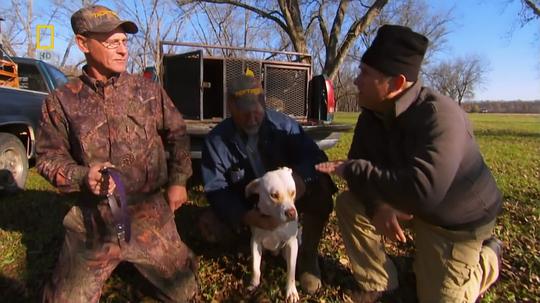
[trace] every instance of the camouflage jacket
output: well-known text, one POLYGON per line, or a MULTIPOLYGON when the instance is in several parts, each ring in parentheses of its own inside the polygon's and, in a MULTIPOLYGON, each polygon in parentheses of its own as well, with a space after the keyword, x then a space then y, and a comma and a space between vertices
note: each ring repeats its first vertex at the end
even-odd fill
POLYGON ((36 147, 38 171, 62 192, 76 192, 80 190, 90 165, 97 162, 111 162, 123 174, 127 193, 142 193, 151 192, 165 185, 184 185, 192 172, 189 151, 189 139, 183 119, 164 90, 159 85, 141 77, 124 73, 110 79, 105 83, 91 78, 84 71, 80 77, 57 89, 46 98, 42 108, 42 116, 36 147), (167 162, 166 151, 170 154, 167 162))

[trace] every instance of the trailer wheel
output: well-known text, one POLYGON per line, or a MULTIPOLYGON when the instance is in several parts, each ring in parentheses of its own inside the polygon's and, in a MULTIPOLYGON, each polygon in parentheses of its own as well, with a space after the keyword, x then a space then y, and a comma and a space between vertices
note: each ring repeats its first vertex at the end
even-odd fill
POLYGON ((25 147, 17 137, 8 133, 0 133, 0 191, 13 192, 24 189, 28 172, 29 166, 25 147))

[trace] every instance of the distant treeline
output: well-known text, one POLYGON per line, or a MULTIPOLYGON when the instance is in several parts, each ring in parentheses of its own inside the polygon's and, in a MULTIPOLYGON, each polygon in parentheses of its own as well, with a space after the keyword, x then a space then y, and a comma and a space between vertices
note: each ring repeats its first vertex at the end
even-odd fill
MULTIPOLYGON (((540 113, 540 100, 535 101, 488 101, 468 102, 463 102, 462 107, 466 112, 475 113, 540 113)), ((348 96, 337 102, 337 111, 350 112, 358 112, 361 110, 358 105, 355 96, 348 96)))
POLYGON ((469 102, 465 102, 461 105, 466 112, 477 113, 540 113, 540 100, 534 101, 521 101, 491 101, 469 102))

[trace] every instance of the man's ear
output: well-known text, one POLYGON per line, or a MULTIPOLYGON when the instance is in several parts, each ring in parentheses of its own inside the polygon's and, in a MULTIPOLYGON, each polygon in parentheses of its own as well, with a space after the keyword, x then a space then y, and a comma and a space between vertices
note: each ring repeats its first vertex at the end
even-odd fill
POLYGON ((402 92, 408 87, 407 82, 408 84, 406 77, 402 74, 400 74, 396 76, 391 77, 389 88, 388 99, 391 99, 398 95, 402 92))
POLYGON ((90 52, 87 45, 88 41, 87 38, 79 34, 75 35, 75 41, 79 49, 85 54, 90 52))
POLYGON ((253 194, 259 194, 259 192, 260 178, 256 178, 258 179, 255 179, 248 184, 245 189, 245 197, 248 197, 253 194))

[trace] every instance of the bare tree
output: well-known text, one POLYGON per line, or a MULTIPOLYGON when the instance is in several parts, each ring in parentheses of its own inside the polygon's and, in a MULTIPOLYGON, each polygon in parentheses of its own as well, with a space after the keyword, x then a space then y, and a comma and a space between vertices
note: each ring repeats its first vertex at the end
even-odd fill
POLYGON ((363 33, 357 41, 355 45, 350 51, 348 56, 345 60, 340 69, 339 81, 335 81, 336 93, 336 98, 338 110, 353 110, 357 107, 356 96, 356 88, 353 82, 358 72, 358 67, 361 57, 365 50, 371 43, 374 38, 379 27, 385 24, 398 24, 410 27, 415 31, 420 33, 428 37, 430 41, 428 49, 423 61, 423 65, 427 67, 433 59, 434 55, 444 49, 446 45, 446 38, 449 32, 449 26, 453 20, 452 9, 445 11, 438 11, 431 8, 425 0, 395 0, 388 3, 380 14, 363 33))
POLYGON ((150 65, 156 65, 159 74, 159 62, 161 56, 159 46, 159 40, 178 40, 185 17, 187 15, 186 11, 182 11, 178 8, 173 0, 132 0, 130 4, 120 0, 116 0, 115 3, 118 12, 126 18, 134 21, 138 26, 140 32, 136 34, 131 38, 130 53, 131 53, 129 66, 131 71, 140 70, 150 65))
POLYGON ((452 13, 453 9, 446 11, 435 11, 431 9, 427 1, 421 0, 401 0, 391 2, 385 10, 377 20, 383 24, 397 24, 409 27, 415 31, 429 38, 429 47, 423 61, 423 65, 428 65, 432 59, 433 55, 443 50, 447 42, 446 38, 449 33, 449 26, 452 22, 454 18, 452 13))
MULTIPOLYGON (((198 41, 204 44, 225 46, 236 45, 242 45, 246 46, 247 42, 247 36, 249 33, 249 18, 243 14, 241 16, 234 6, 228 6, 224 9, 213 5, 209 5, 205 3, 196 3, 197 12, 194 16, 194 18, 190 18, 190 22, 198 41)), ((221 55, 225 57, 235 56, 235 51, 221 48, 221 55)), ((210 55, 214 55, 214 49, 208 48, 204 50, 210 55)))
MULTIPOLYGON (((291 44, 290 39, 273 21, 261 17, 257 14, 251 11, 232 5, 217 5, 213 3, 195 2, 179 6, 183 9, 185 8, 194 10, 186 23, 186 35, 181 38, 186 41, 195 41, 206 45, 239 46, 249 48, 257 48, 281 50, 290 49, 291 44)), ((223 49, 215 49, 207 47, 203 47, 203 51, 209 55, 220 55, 225 57, 248 56, 254 59, 270 59, 285 56, 274 53, 242 52, 237 50, 223 49)), ((176 52, 192 49, 188 47, 176 47, 176 52)))
MULTIPOLYGON (((201 0, 204 2, 233 5, 251 11, 264 18, 273 22, 288 35, 295 51, 303 53, 308 53, 308 44, 306 36, 312 24, 317 20, 325 48, 325 57, 323 71, 333 80, 336 76, 339 68, 358 36, 365 30, 386 4, 389 0, 376 0, 370 5, 365 5, 360 1, 342 0, 337 4, 331 27, 329 29, 325 7, 334 2, 321 0, 307 1, 290 0, 262 1, 256 1, 258 5, 250 5, 248 1, 234 0, 201 0), (341 32, 351 4, 361 6, 364 10, 363 15, 354 16, 346 32, 341 32)), ((180 6, 193 1, 186 0, 176 0, 180 6)))
POLYGON ((521 0, 522 4, 522 11, 519 13, 522 18, 523 23, 527 23, 532 20, 540 18, 540 1, 538 0, 521 0))
POLYGON ((25 34, 23 40, 26 45, 26 51, 25 55, 30 57, 34 57, 35 53, 35 48, 32 28, 32 24, 35 18, 34 17, 32 9, 33 8, 33 4, 32 0, 28 0, 23 2, 12 0, 10 9, 16 18, 16 21, 20 29, 20 32, 25 34))
POLYGON ((9 6, 3 9, 0 9, 0 15, 4 20, 1 22, 2 30, 0 33, 0 43, 9 56, 13 56, 17 55, 16 47, 17 48, 24 43, 24 42, 20 35, 23 30, 18 21, 17 16, 13 15, 9 6))
POLYGON ((470 99, 474 97, 474 92, 484 83, 486 74, 489 69, 488 64, 479 56, 471 55, 452 60, 444 61, 429 67, 426 72, 425 77, 428 83, 433 87, 442 93, 454 99, 461 105, 463 99, 470 99))

